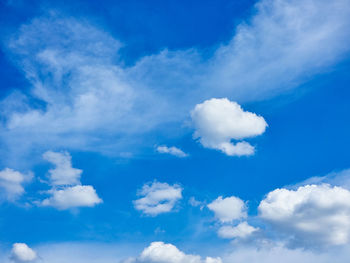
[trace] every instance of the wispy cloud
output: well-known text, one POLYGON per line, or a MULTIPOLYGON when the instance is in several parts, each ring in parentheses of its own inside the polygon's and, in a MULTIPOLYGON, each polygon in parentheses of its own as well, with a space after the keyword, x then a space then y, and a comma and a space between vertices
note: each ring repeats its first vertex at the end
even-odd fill
POLYGON ((281 0, 262 0, 255 6, 255 14, 248 20, 239 24, 229 43, 220 45, 212 57, 204 59, 200 50, 163 51, 159 53, 140 58, 135 65, 126 68, 118 56, 121 43, 107 32, 91 25, 85 20, 77 20, 58 15, 39 17, 22 26, 8 43, 7 54, 23 72, 32 86, 28 96, 19 92, 12 94, 11 100, 6 100, 1 103, 5 121, 0 132, 1 139, 5 144, 9 153, 30 151, 34 147, 64 147, 68 149, 84 149, 109 153, 122 152, 127 149, 153 145, 158 142, 144 139, 148 134, 156 130, 161 134, 168 123, 178 124, 184 121, 193 107, 204 100, 214 97, 227 97, 240 102, 265 98, 297 86, 301 83, 328 69, 347 55, 349 50, 350 34, 348 29, 350 24, 349 0, 328 1, 300 0, 287 1, 281 0), (21 149, 14 146, 21 144, 21 149))
POLYGON ((24 184, 30 182, 33 176, 31 173, 27 174, 23 174, 18 171, 8 168, 3 169, 5 170, 0 171, 0 187, 1 191, 0 196, 2 199, 10 201, 14 201, 19 198, 19 197, 25 193, 24 184))
POLYGON ((181 158, 188 157, 188 154, 184 152, 180 149, 174 146, 168 147, 169 146, 161 145, 163 146, 159 146, 156 148, 157 152, 165 154, 168 154, 176 156, 181 158))

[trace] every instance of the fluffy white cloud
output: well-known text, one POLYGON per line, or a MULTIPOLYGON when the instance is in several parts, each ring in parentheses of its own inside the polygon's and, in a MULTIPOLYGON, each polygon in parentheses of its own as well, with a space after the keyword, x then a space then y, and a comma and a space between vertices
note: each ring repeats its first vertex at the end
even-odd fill
POLYGON ((235 238, 244 238, 249 236, 253 233, 259 229, 252 226, 250 226, 247 222, 243 221, 245 222, 240 223, 236 226, 234 226, 226 225, 219 228, 218 232, 218 236, 222 238, 230 239, 235 238))
POLYGON ((55 186, 75 185, 80 183, 80 177, 82 173, 82 170, 78 169, 72 167, 71 157, 68 152, 56 152, 48 151, 43 154, 43 158, 56 166, 54 169, 50 169, 49 171, 51 184, 55 186))
POLYGON ((207 205, 208 208, 215 213, 216 218, 222 222, 223 223, 229 223, 234 221, 235 220, 239 220, 247 217, 247 208, 245 204, 242 200, 237 197, 233 196, 225 198, 222 198, 222 196, 219 196, 218 198, 211 203, 207 205))
POLYGON ((11 259, 15 262, 17 263, 28 262, 33 262, 37 259, 37 255, 36 252, 29 247, 24 243, 14 243, 13 246, 11 255, 11 259))
POLYGON ((350 232, 350 191, 341 187, 324 184, 319 185, 307 185, 298 187, 295 191, 283 188, 274 190, 268 194, 264 200, 262 200, 259 206, 260 217, 275 226, 278 233, 286 234, 290 239, 291 245, 303 246, 343 245, 349 242, 350 232))
POLYGON ((196 255, 186 254, 178 249, 177 247, 171 244, 166 244, 162 242, 152 242, 149 247, 145 248, 136 262, 159 263, 220 263, 222 262, 220 258, 215 258, 207 257, 206 259, 202 260, 200 256, 196 255))
POLYGON ((259 116, 254 113, 244 111, 238 103, 232 102, 225 98, 221 99, 217 99, 213 98, 195 106, 191 113, 191 115, 195 130, 194 137, 199 139, 199 140, 204 147, 220 150, 226 154, 232 156, 250 155, 254 153, 254 147, 246 142, 239 142, 235 144, 231 142, 232 139, 239 140, 246 138, 253 137, 261 134, 265 131, 267 124, 263 117, 259 116))
MULTIPOLYGON (((34 147, 64 147, 68 149, 85 149, 110 153, 120 152, 131 145, 135 146, 154 145, 154 141, 144 140, 143 135, 160 128, 166 123, 182 123, 193 106, 203 100, 214 96, 227 97, 240 102, 270 96, 296 86, 333 65, 347 56, 350 45, 350 15, 349 0, 330 1, 326 0, 261 0, 256 5, 252 17, 238 25, 230 42, 220 46, 212 57, 204 59, 198 50, 172 51, 165 50, 157 54, 142 57, 133 65, 127 68, 117 55, 121 44, 104 30, 95 27, 86 22, 57 16, 39 17, 22 26, 12 37, 8 44, 7 54, 23 72, 33 87, 28 93, 14 92, 0 104, 4 116, 0 134, 4 145, 1 153, 18 157, 18 152, 28 151, 34 147), (37 101, 41 103, 32 103, 32 99, 37 101)), ((254 149, 247 144, 235 145, 226 140, 215 146, 232 155, 251 155, 254 149)))
POLYGON ((5 168, 4 170, 0 171, 0 187, 1 191, 0 196, 5 199, 11 201, 13 201, 20 197, 25 191, 23 185, 26 182, 30 181, 32 178, 32 174, 23 174, 19 172, 9 168, 5 168))
POLYGON ((90 185, 81 185, 80 178, 83 171, 72 167, 71 158, 70 154, 66 152, 62 153, 49 151, 43 154, 44 159, 56 165, 55 169, 51 169, 49 170, 51 189, 46 193, 51 196, 38 203, 39 205, 46 206, 51 206, 61 210, 69 209, 79 207, 92 207, 102 202, 102 199, 98 197, 95 189, 90 185))
POLYGON ((157 150, 160 153, 164 153, 173 155, 179 157, 187 157, 188 155, 188 154, 184 152, 180 149, 176 147, 172 146, 173 147, 163 146, 159 146, 158 145, 157 150))
POLYGON ((42 201, 41 205, 46 206, 51 206, 61 210, 73 208, 78 207, 92 207, 102 202, 102 199, 99 198, 95 190, 92 186, 88 185, 75 185, 77 186, 68 187, 61 189, 57 189, 49 191, 52 196, 42 201))
POLYGON ((139 196, 143 196, 141 198, 134 201, 135 209, 142 211, 144 214, 148 215, 155 216, 162 213, 170 212, 174 207, 177 201, 182 198, 182 189, 178 184, 170 185, 166 183, 154 182, 150 184, 145 184, 142 188, 138 193, 139 196))

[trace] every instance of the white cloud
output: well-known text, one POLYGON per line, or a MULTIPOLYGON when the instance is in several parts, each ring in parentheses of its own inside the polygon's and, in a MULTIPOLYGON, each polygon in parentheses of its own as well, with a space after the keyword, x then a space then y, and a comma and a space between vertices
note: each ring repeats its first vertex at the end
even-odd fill
POLYGON ((195 130, 194 137, 199 139, 199 140, 204 147, 220 150, 226 154, 232 156, 250 155, 254 153, 254 147, 246 142, 239 142, 235 144, 231 142, 232 139, 239 140, 260 135, 265 131, 267 124, 263 117, 259 116, 254 113, 244 111, 238 103, 232 102, 225 98, 221 99, 217 99, 213 98, 195 106, 194 110, 192 110, 191 115, 195 130))
POLYGON ((201 257, 197 255, 186 254, 178 249, 177 247, 171 244, 167 244, 162 242, 152 242, 148 247, 144 249, 137 261, 137 262, 158 263, 220 263, 222 262, 220 258, 214 258, 208 257, 205 259, 201 259, 201 257))
POLYGON ((270 263, 278 263, 282 262, 287 263, 311 263, 309 262, 326 263, 334 262, 341 263, 347 263, 350 255, 350 251, 349 247, 344 248, 340 248, 335 250, 330 249, 325 251, 316 251, 301 249, 290 249, 278 244, 268 246, 260 247, 253 246, 245 247, 241 247, 237 248, 223 256, 222 259, 224 263, 270 263))
POLYGON ((142 188, 138 193, 139 196, 143 196, 141 198, 134 201, 135 209, 142 211, 145 215, 155 216, 162 213, 166 213, 172 211, 177 201, 182 198, 182 189, 178 184, 170 185, 166 183, 154 182, 150 184, 145 184, 142 188))
POLYGON ((42 158, 56 165, 55 169, 49 169, 50 179, 50 183, 52 187, 49 191, 45 192, 51 196, 38 203, 39 205, 46 206, 51 206, 61 210, 69 209, 79 207, 92 207, 103 202, 98 196, 95 189, 90 185, 81 185, 80 178, 83 171, 72 167, 71 158, 70 154, 67 152, 62 153, 58 152, 46 151, 42 158))
MULTIPOLYGON (((117 55, 122 44, 105 31, 95 27, 86 22, 55 15, 37 18, 22 26, 12 37, 5 52, 24 73, 33 88, 25 94, 21 92, 12 94, 11 98, 0 103, 4 121, 0 133, 4 145, 2 154, 18 157, 22 153, 36 147, 49 148, 84 149, 108 153, 128 151, 133 146, 154 145, 154 141, 146 140, 143 136, 155 130, 160 133, 167 133, 162 128, 168 123, 181 124, 193 106, 201 101, 215 96, 226 97, 240 102, 268 97, 294 87, 333 66, 347 56, 350 46, 350 15, 349 0, 330 1, 326 0, 263 0, 258 2, 251 18, 239 24, 228 44, 222 44, 211 58, 204 59, 198 50, 191 49, 183 51, 164 51, 140 58, 134 66, 126 67, 117 55)), ((226 140, 215 146, 232 155, 243 155, 252 154, 253 150, 248 144, 235 145, 226 140)))
POLYGON ((249 236, 258 230, 259 229, 252 226, 250 226, 247 222, 243 221, 245 222, 240 223, 236 226, 234 226, 226 225, 219 228, 218 232, 218 236, 222 238, 230 239, 235 238, 245 238, 249 236))
POLYGON ((272 191, 261 202, 259 206, 260 217, 274 226, 277 233, 287 235, 290 239, 290 245, 311 247, 333 245, 342 245, 349 242, 350 232, 350 191, 341 187, 324 184, 319 185, 307 185, 298 187, 296 190, 290 190, 283 188, 272 191))
POLYGON ((199 207, 201 210, 205 207, 205 203, 204 201, 200 201, 196 200, 196 198, 195 197, 191 197, 188 202, 191 206, 195 207, 199 207))
POLYGON ((225 96, 229 93, 236 97, 251 100, 274 95, 288 89, 293 88, 308 80, 315 74, 324 72, 330 66, 348 56, 350 37, 348 29, 350 25, 350 9, 349 0, 338 0, 334 1, 320 0, 262 0, 257 2, 254 12, 254 16, 247 21, 242 23, 236 28, 236 32, 231 41, 218 49, 212 63, 211 85, 216 85, 218 91, 225 96))
POLYGON ((37 259, 37 255, 36 252, 29 247, 24 243, 15 243, 13 245, 11 257, 12 260, 17 263, 28 262, 33 262, 37 259))
POLYGON ((26 192, 25 191, 23 185, 26 182, 30 181, 32 178, 32 174, 23 174, 19 172, 9 168, 5 168, 4 170, 0 171, 0 187, 1 191, 0 196, 9 201, 14 201, 26 192))
MULTIPOLYGON (((255 245, 251 246, 236 244, 235 246, 223 247, 217 244, 209 250, 219 256, 214 257, 199 258, 198 254, 187 254, 170 244, 158 242, 153 246, 153 250, 148 249, 148 254, 144 253, 144 261, 140 258, 142 254, 138 256, 138 251, 142 250, 144 246, 137 243, 132 244, 128 243, 121 244, 80 242, 72 243, 50 243, 52 242, 35 247, 35 249, 42 259, 38 262, 53 263, 71 262, 78 263, 161 263, 174 263, 173 258, 168 259, 167 254, 180 255, 183 253, 182 259, 189 259, 185 256, 191 256, 200 261, 194 261, 174 262, 179 263, 242 263, 278 263, 282 262, 289 263, 296 263, 294 262, 307 263, 313 262, 322 263, 328 263, 332 262, 343 263, 348 263, 350 254, 350 246, 329 248, 323 251, 317 250, 293 249, 289 248, 277 243, 268 243, 261 245, 255 245), (171 260, 169 261, 151 261, 152 259, 157 260, 171 260), (159 252, 159 257, 157 258, 156 252, 159 252), (169 251, 166 255, 166 251, 169 251)), ((9 260, 6 251, 1 251, 0 258, 1 262, 9 263, 9 260)), ((198 250, 203 250, 202 243, 191 243, 191 247, 197 246, 198 250)), ((152 247, 153 242, 143 250, 152 247)))
POLYGON ((73 185, 80 184, 80 177, 83 170, 77 169, 72 167, 71 158, 70 154, 67 152, 61 152, 63 153, 57 152, 48 151, 43 154, 43 158, 56 166, 55 169, 50 169, 49 171, 51 184, 55 186, 73 185))
POLYGON ((42 201, 41 205, 46 206, 51 206, 61 210, 73 208, 78 207, 92 207, 102 202, 102 199, 99 198, 95 190, 92 186, 88 185, 75 185, 77 186, 68 187, 61 189, 57 189, 49 191, 52 196, 42 201))
POLYGON ((164 153, 173 155, 179 157, 187 157, 188 155, 188 154, 184 152, 180 149, 176 147, 172 146, 173 147, 163 146, 159 146, 158 145, 157 150, 160 153, 164 153))
POLYGON ((222 198, 222 196, 219 196, 218 198, 211 203, 207 205, 208 208, 215 213, 216 218, 221 222, 224 223, 229 223, 234 221, 235 220, 239 220, 247 217, 247 208, 245 204, 242 200, 237 197, 233 196, 225 198, 222 198))

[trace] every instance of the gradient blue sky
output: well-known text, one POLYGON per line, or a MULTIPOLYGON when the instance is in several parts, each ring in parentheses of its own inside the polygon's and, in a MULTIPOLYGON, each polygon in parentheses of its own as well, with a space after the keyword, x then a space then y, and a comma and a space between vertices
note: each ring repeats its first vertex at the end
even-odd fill
MULTIPOLYGON (((319 237, 310 238, 308 244, 298 241, 288 242, 294 233, 281 222, 278 227, 264 218, 257 208, 268 193, 282 187, 290 191, 309 178, 345 174, 348 179, 350 136, 350 92, 349 88, 350 76, 350 4, 349 0, 323 1, 306 0, 218 1, 73 1, 42 1, 0 0, 1 45, 0 54, 0 107, 1 111, 0 142, 0 171, 8 167, 23 174, 32 173, 31 181, 23 183, 24 191, 14 200, 7 197, 6 187, 0 184, 3 195, 0 206, 0 244, 3 260, 18 262, 98 262, 121 262, 130 257, 137 262, 179 263, 184 262, 141 257, 140 253, 154 241, 172 244, 186 253, 222 258, 223 262, 257 262, 244 253, 261 245, 262 257, 269 263, 280 262, 281 255, 289 255, 292 260, 330 262, 335 249, 341 249, 340 263, 350 256, 347 239, 340 244, 321 242, 319 237), (231 156, 192 137, 197 128, 190 113, 196 105, 213 98, 226 98, 241 105, 243 109, 263 117, 268 125, 265 132, 246 140, 255 147, 255 153, 248 156, 231 156), (71 155, 72 167, 82 170, 81 185, 92 185, 102 202, 88 207, 81 205, 67 209, 58 209, 54 205, 44 206, 40 203, 51 194, 47 190, 57 188, 48 182, 53 165, 42 157, 48 151, 71 155), (254 237, 223 239, 216 233, 222 224, 207 205, 219 197, 235 196, 245 201, 249 213, 245 221, 260 230, 254 237), (133 201, 140 198, 138 194, 143 185, 158 182, 181 186, 182 196, 168 212, 150 215, 136 209, 133 201), (38 253, 38 258, 31 261, 17 259, 10 250, 13 243, 25 243, 38 253), (157 152, 158 145, 174 146, 189 155, 184 157, 157 152), (77 105, 76 99, 91 90, 93 106, 77 105), (200 202, 198 206, 190 205, 191 197, 200 202), (282 250, 279 255, 273 247, 282 250)), ((338 186, 348 192, 348 185, 329 182, 328 187, 338 186)), ((310 236, 300 230, 296 236, 310 236)), ((316 180, 315 186, 321 187, 321 182, 316 180)))

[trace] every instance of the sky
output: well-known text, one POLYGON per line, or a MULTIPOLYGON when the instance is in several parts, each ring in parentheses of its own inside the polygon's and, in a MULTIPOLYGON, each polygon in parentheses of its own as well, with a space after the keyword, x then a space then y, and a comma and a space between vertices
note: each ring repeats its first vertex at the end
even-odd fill
POLYGON ((167 0, 89 1, 0 0, 0 261, 6 263, 62 263, 222 263, 333 262, 346 263, 350 255, 350 165, 348 155, 350 144, 350 90, 350 0, 338 0, 178 1, 167 0))

